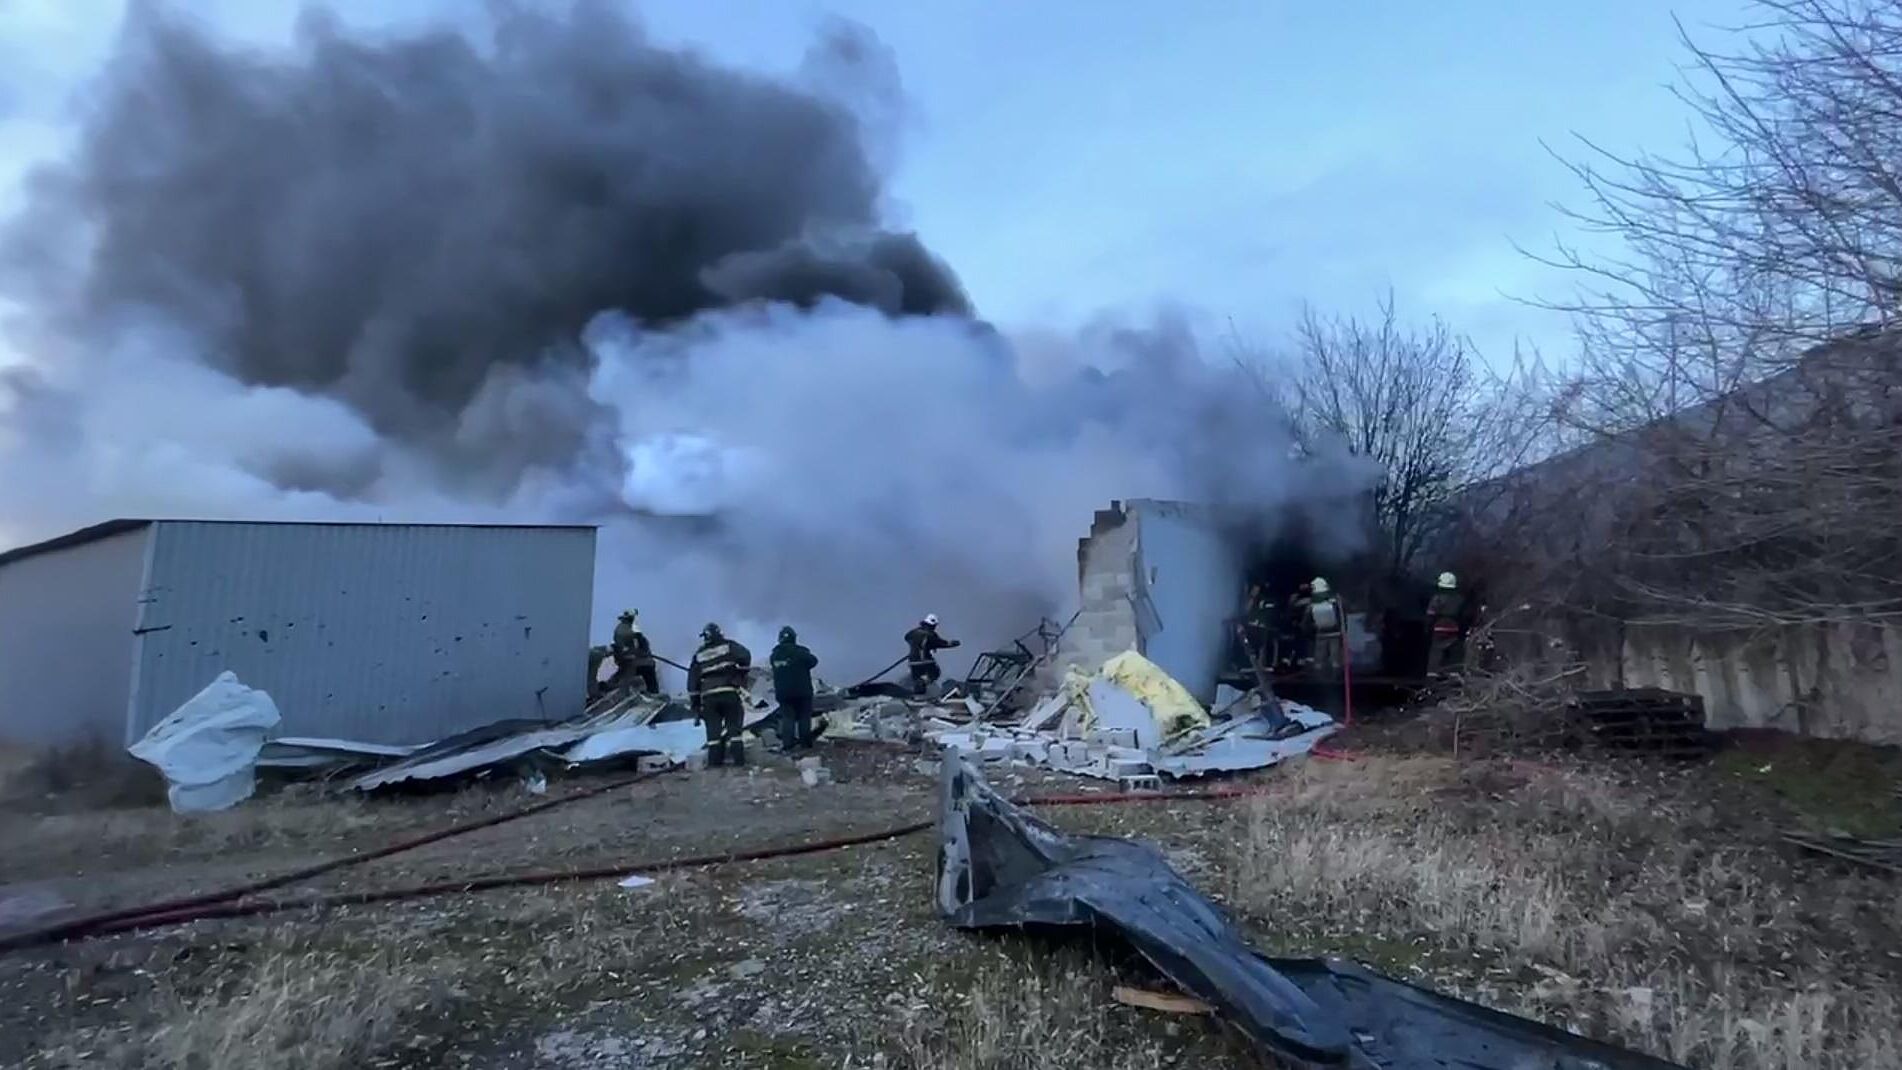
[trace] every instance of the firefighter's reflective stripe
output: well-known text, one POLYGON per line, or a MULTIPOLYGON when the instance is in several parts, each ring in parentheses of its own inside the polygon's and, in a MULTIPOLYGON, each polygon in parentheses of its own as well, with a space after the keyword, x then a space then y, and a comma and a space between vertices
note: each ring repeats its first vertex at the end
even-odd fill
POLYGON ((705 647, 695 653, 693 664, 700 687, 692 693, 702 698, 723 694, 737 694, 742 690, 741 683, 738 679, 744 671, 733 651, 731 643, 723 642, 716 645, 705 647))

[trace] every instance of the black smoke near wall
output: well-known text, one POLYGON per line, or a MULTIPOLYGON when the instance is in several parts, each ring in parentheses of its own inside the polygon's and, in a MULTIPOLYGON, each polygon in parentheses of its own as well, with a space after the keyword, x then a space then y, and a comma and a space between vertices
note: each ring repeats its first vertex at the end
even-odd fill
MULTIPOLYGON (((10 287, 67 339, 153 322, 185 336, 200 359, 245 383, 341 398, 383 435, 429 446, 455 469, 479 468, 504 490, 529 467, 560 466, 587 452, 598 416, 584 394, 589 357, 578 336, 596 314, 615 310, 649 326, 676 323, 708 309, 763 299, 810 305, 828 296, 896 315, 970 311, 957 279, 912 236, 879 229, 881 186, 850 104, 652 45, 637 25, 605 4, 584 3, 565 15, 503 12, 479 43, 449 28, 384 39, 348 34, 322 13, 306 13, 293 52, 254 53, 226 44, 157 5, 134 5, 117 51, 89 101, 75 155, 37 178, 29 209, 4 245, 10 287), (83 231, 93 244, 81 254, 61 248, 83 231), (545 396, 522 398, 530 381, 545 396)), ((881 46, 862 32, 836 26, 807 62, 810 71, 834 64, 880 72, 881 46)), ((312 472, 285 473, 301 487, 312 472)))

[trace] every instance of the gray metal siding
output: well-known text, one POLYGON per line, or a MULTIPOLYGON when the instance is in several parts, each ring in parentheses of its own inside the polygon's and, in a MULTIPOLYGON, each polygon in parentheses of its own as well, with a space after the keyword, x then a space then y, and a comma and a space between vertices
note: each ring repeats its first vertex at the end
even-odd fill
POLYGON ((0 564, 0 742, 33 747, 66 746, 96 741, 117 744, 123 735, 133 672, 134 629, 149 527, 0 564))
POLYGON ((592 529, 160 522, 154 529, 152 563, 145 592, 132 709, 132 734, 141 734, 226 669, 272 696, 284 717, 279 733, 391 743, 426 742, 503 718, 562 718, 579 712, 584 702, 595 536, 592 529))

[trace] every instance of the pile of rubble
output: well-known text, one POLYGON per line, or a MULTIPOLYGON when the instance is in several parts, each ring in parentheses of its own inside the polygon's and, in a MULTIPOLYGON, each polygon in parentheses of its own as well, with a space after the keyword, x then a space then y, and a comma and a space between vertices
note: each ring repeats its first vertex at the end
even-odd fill
MULTIPOLYGON (((1013 763, 1113 781, 1129 789, 1160 788, 1161 779, 1261 768, 1309 750, 1337 728, 1327 714, 1259 692, 1222 696, 1212 717, 1181 685, 1138 653, 1115 656, 1092 676, 1072 670, 1052 693, 1031 701, 1027 672, 1014 674, 994 696, 966 685, 932 701, 903 696, 905 689, 874 686, 841 691, 822 688, 815 701, 815 728, 826 737, 934 746, 987 763, 1013 763), (1012 709, 1004 697, 1029 704, 1012 709)), ((175 810, 223 809, 251 796, 256 770, 321 778, 364 792, 514 774, 537 793, 546 789, 547 773, 612 762, 652 770, 703 762, 705 733, 684 701, 628 690, 602 697, 575 719, 559 722, 504 720, 421 746, 391 746, 327 738, 267 737, 280 718, 269 697, 225 674, 132 749, 166 774, 175 810)), ((778 713, 768 671, 755 667, 750 678, 743 724, 749 746, 768 735, 778 713)), ((802 763, 801 778, 814 787, 827 781, 826 771, 812 760, 802 763)))
POLYGON ((1214 717, 1176 681, 1137 652, 1112 657, 1094 676, 1070 670, 1058 688, 1022 713, 1001 713, 974 698, 929 702, 877 696, 840 700, 826 722, 827 736, 893 742, 929 742, 985 763, 1012 763, 1118 782, 1128 788, 1160 787, 1160 780, 1260 768, 1308 751, 1338 728, 1331 717, 1317 710, 1256 692, 1220 696, 1214 717))

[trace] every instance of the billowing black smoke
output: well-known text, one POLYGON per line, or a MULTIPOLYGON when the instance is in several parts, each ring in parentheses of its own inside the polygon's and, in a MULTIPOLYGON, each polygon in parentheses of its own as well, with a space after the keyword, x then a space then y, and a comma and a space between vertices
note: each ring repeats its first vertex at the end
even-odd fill
MULTIPOLYGON (((705 310, 763 298, 809 305, 828 295, 895 315, 969 311, 957 279, 912 236, 879 230, 880 176, 869 161, 851 103, 653 46, 639 27, 603 3, 584 3, 566 14, 504 12, 480 44, 448 28, 385 40, 349 35, 323 15, 306 15, 295 52, 262 54, 227 46, 178 16, 137 4, 83 121, 78 153, 38 181, 30 209, 5 246, 7 276, 28 286, 28 305, 57 314, 64 337, 157 322, 188 337, 201 359, 243 382, 342 398, 384 436, 421 442, 510 483, 529 467, 560 465, 587 451, 597 413, 581 391, 591 359, 578 336, 596 314, 616 310, 650 326, 678 322, 705 310), (520 389, 566 367, 578 390, 523 400, 520 389), (84 231, 95 244, 69 272, 49 271, 64 243, 84 231)), ((888 64, 879 44, 861 31, 835 26, 807 66, 888 64)), ((335 474, 300 465, 282 470, 284 485, 346 491, 374 476, 356 466, 335 474)), ((850 69, 825 81, 852 85, 850 69)))

